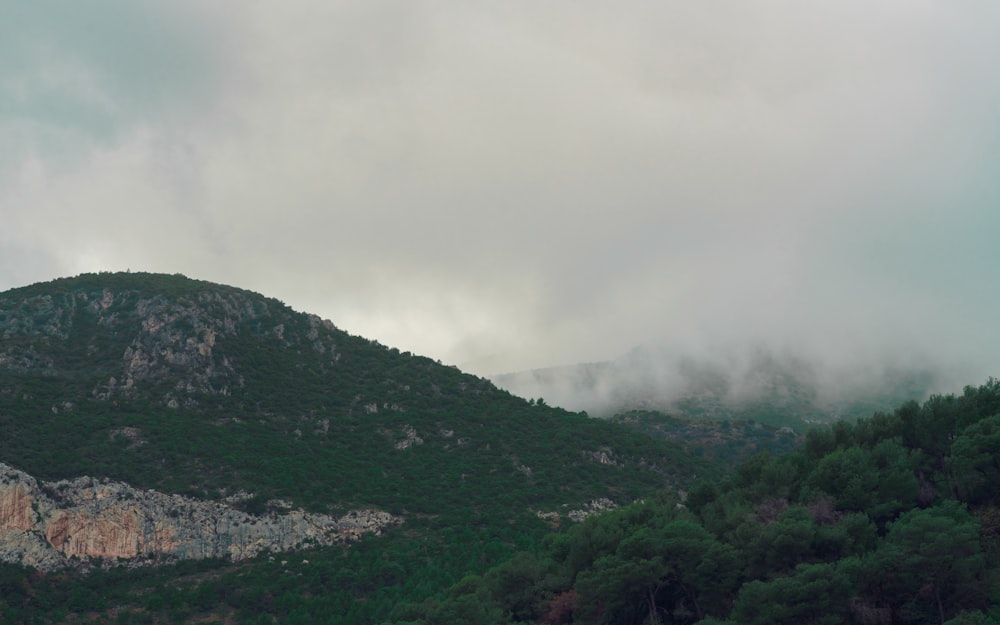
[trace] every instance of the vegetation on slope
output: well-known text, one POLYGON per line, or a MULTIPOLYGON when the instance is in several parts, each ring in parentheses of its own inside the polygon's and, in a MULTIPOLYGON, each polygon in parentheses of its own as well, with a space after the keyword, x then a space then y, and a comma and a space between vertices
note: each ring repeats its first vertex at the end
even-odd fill
POLYGON ((979 388, 967 387, 961 396, 934 396, 922 405, 910 401, 891 412, 811 430, 802 450, 780 456, 759 454, 722 482, 706 481, 692 491, 683 506, 669 495, 596 517, 563 533, 548 536, 540 549, 525 552, 480 576, 466 578, 442 596, 395 610, 396 624, 498 623, 602 624, 679 623, 761 625, 840 624, 1000 624, 1000 440, 1000 381, 992 379, 979 388))
POLYGON ((685 419, 655 411, 637 411, 618 414, 611 418, 611 422, 620 423, 654 437, 667 439, 675 442, 697 457, 702 457, 728 465, 734 466, 756 454, 765 451, 774 454, 780 454, 792 451, 802 443, 804 437, 788 426, 779 427, 754 421, 728 420, 685 419))
POLYGON ((442 506, 466 507, 489 491, 488 505, 579 504, 599 495, 625 502, 704 468, 677 449, 579 415, 522 400, 456 369, 323 326, 277 302, 250 293, 175 276, 116 274, 78 277, 0 295, 0 323, 20 312, 37 315, 36 327, 46 327, 44 316, 70 319, 50 335, 25 332, 4 337, 4 352, 32 355, 41 365, 3 371, 0 380, 0 459, 38 477, 52 479, 84 475, 107 477, 166 491, 211 497, 242 489, 256 493, 263 502, 279 496, 311 509, 367 504, 398 512, 435 513, 442 506), (235 329, 227 335, 216 332, 208 364, 163 362, 126 392, 104 393, 109 377, 125 378, 121 355, 146 339, 135 339, 144 323, 165 325, 150 351, 177 353, 207 331, 222 314, 235 329), (167 301, 151 319, 135 313, 152 297, 167 301), (210 371, 184 389, 177 388, 198 365, 210 371), (99 315, 81 304, 105 299, 111 302, 99 315), (237 319, 231 311, 257 311, 237 319))
POLYGON ((10 565, 2 568, 0 612, 8 622, 83 622, 91 617, 108 622, 192 622, 227 618, 232 622, 309 622, 368 623, 386 619, 395 605, 436 594, 468 573, 477 573, 536 543, 553 524, 568 523, 565 513, 601 496, 622 504, 688 483, 715 470, 673 444, 655 440, 622 427, 519 398, 456 369, 349 334, 274 300, 241 290, 175 276, 98 273, 0 293, 0 459, 39 478, 105 477, 167 492, 212 499, 246 491, 255 495, 243 504, 258 513, 279 499, 321 513, 371 505, 406 517, 403 527, 345 550, 336 548, 236 565, 214 561, 125 574, 116 570, 43 577, 10 565), (560 513, 542 521, 537 512, 560 513))

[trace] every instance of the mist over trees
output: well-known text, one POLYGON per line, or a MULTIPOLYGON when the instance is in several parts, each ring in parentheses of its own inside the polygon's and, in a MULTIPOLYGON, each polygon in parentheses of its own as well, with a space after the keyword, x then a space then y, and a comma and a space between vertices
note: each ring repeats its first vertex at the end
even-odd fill
POLYGON ((723 349, 693 348, 688 353, 679 348, 653 343, 637 347, 615 360, 499 374, 490 377, 495 384, 523 397, 544 396, 550 403, 567 409, 585 411, 592 416, 607 417, 633 410, 657 411, 688 419, 747 419, 804 430, 809 424, 864 417, 878 410, 889 410, 905 400, 924 400, 933 392, 951 392, 963 384, 933 367, 895 361, 887 356, 868 361, 864 358, 828 361, 815 354, 798 354, 736 342, 723 349))

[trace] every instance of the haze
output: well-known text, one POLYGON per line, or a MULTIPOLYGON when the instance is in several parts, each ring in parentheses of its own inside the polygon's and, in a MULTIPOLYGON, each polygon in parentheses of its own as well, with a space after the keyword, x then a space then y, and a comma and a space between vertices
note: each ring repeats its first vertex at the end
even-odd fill
POLYGON ((0 28, 0 290, 86 271, 144 270, 176 273, 252 289, 332 320, 343 329, 483 374, 616 358, 639 344, 667 345, 676 354, 697 354, 753 345, 858 370, 884 363, 931 363, 969 384, 999 373, 1000 335, 1000 4, 992 0, 601 2, 306 2, 167 1, 144 3, 101 0, 90 2, 7 2, 0 28))

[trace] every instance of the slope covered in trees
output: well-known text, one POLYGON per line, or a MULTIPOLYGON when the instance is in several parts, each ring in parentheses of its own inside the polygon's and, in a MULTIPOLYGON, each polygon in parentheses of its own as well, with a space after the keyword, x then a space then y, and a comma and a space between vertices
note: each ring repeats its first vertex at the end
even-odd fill
POLYGON ((0 565, 0 621, 13 623, 106 622, 304 622, 369 623, 387 619, 394 606, 437 594, 469 573, 480 573, 520 549, 532 547, 553 525, 570 525, 569 514, 602 497, 623 505, 663 490, 681 488, 716 469, 677 446, 615 425, 515 397, 484 380, 425 358, 385 347, 255 293, 177 276, 129 273, 84 275, 0 293, 0 460, 45 481, 92 476, 210 501, 249 492, 238 504, 257 514, 285 505, 325 514, 372 506, 403 517, 403 525, 344 550, 337 547, 234 564, 224 561, 179 562, 157 569, 114 569, 43 576, 15 565, 0 565))
POLYGON ((467 578, 442 596, 397 609, 394 623, 498 623, 603 624, 680 623, 760 625, 801 624, 1000 624, 1000 382, 992 378, 980 387, 967 387, 961 396, 934 396, 921 405, 910 401, 891 412, 811 430, 802 450, 778 456, 763 453, 742 464, 732 476, 719 482, 703 481, 683 502, 667 495, 597 517, 545 539, 539 549, 524 552, 480 576, 467 578))

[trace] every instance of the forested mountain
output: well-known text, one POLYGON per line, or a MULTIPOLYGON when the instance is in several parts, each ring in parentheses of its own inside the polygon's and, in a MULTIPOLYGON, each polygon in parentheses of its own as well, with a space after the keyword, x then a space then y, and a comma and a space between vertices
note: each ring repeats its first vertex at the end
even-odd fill
POLYGON ((483 575, 465 578, 444 596, 400 608, 393 614, 397 624, 464 623, 632 624, 671 623, 709 625, 902 624, 995 625, 1000 620, 1000 383, 992 378, 982 387, 967 387, 960 396, 934 396, 924 403, 906 402, 893 411, 810 430, 802 449, 778 456, 761 453, 722 481, 702 481, 683 501, 670 494, 592 518, 559 534, 549 535, 538 550, 525 551, 483 575))
MULTIPOLYGON (((2 484, 10 505, 0 511, 0 543, 8 545, 0 572, 0 612, 3 622, 312 622, 367 623, 387 619, 395 606, 435 595, 467 574, 482 572, 520 548, 532 548, 549 529, 568 526, 590 509, 625 504, 662 492, 673 492, 719 470, 680 447, 616 425, 522 399, 459 370, 352 335, 327 322, 251 292, 174 275, 125 273, 82 275, 0 293, 0 463, 8 464, 2 484), (257 543, 265 554, 240 561, 218 556, 202 533, 197 554, 190 548, 157 551, 168 525, 178 537, 188 531, 187 516, 205 519, 256 540, 266 527, 292 527, 287 518, 343 523, 355 509, 387 514, 398 521, 346 548, 314 546, 306 555, 266 554, 269 542, 257 543), (68 568, 42 576, 31 571, 30 553, 11 541, 51 546, 67 559, 68 568), (159 566, 134 569, 141 562, 159 566)), ((221 546, 233 553, 233 538, 221 546)))

